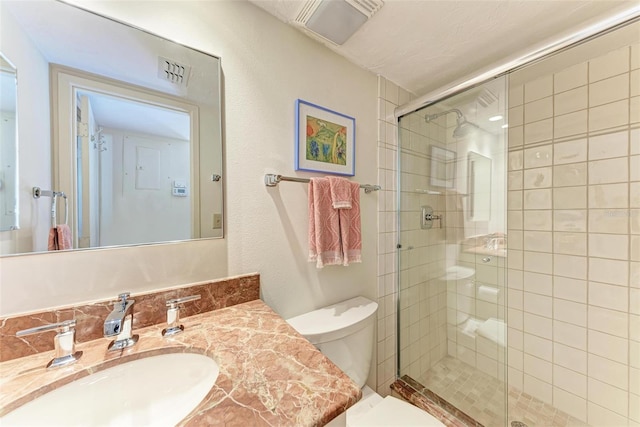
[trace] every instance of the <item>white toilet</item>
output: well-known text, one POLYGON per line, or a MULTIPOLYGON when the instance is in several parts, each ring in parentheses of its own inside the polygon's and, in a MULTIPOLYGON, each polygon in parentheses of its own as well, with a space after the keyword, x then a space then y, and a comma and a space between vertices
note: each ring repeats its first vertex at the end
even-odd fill
MULTIPOLYGON (((288 323, 304 336, 341 369, 361 388, 365 385, 371 364, 374 339, 374 326, 378 304, 361 296, 342 302, 288 319, 288 323)), ((347 411, 345 416, 337 418, 330 426, 345 425, 351 427, 390 426, 445 426, 441 422, 426 412, 402 400, 389 396, 384 399, 368 387, 363 388, 363 399, 347 411)))

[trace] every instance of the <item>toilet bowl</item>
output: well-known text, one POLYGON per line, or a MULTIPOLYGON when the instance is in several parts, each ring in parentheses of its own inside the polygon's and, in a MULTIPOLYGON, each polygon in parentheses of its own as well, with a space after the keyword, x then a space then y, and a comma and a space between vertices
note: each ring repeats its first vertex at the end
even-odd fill
MULTIPOLYGON (((288 319, 289 324, 312 343, 361 388, 365 386, 372 360, 377 304, 361 296, 288 319)), ((444 426, 436 418, 405 401, 389 396, 384 399, 367 387, 363 391, 365 398, 348 410, 342 424, 350 427, 379 426, 444 426)))

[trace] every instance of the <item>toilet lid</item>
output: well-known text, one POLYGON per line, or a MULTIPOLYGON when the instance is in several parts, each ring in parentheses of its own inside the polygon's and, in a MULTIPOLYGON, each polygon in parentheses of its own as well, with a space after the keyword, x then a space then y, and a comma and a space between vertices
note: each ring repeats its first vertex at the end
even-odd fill
POLYGON ((428 426, 444 426, 444 424, 428 413, 407 402, 401 400, 391 396, 387 396, 378 404, 361 416, 349 423, 350 427, 396 426, 400 427, 419 426, 423 427, 428 426))

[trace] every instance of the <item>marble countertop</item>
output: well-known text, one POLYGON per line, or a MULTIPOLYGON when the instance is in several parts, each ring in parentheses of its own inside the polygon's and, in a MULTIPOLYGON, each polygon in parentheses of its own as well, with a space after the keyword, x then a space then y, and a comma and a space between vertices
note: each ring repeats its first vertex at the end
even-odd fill
POLYGON ((0 363, 0 416, 41 395, 73 380, 126 361, 170 352, 187 352, 207 354, 220 365, 220 373, 214 386, 205 398, 179 425, 188 426, 204 425, 213 426, 311 426, 324 425, 359 400, 361 392, 356 384, 260 299, 181 319, 186 331, 169 338, 161 337, 162 324, 134 330, 141 338, 135 346, 121 351, 106 352, 109 339, 103 338, 76 345, 76 349, 84 352, 79 362, 67 367, 47 370, 45 366, 53 356, 53 350, 0 363))

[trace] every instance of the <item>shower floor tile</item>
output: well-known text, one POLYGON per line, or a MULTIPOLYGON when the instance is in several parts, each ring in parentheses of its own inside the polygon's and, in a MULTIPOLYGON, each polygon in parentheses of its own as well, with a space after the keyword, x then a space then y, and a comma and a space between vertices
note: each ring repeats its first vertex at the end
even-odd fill
POLYGON ((426 388, 430 390, 477 421, 487 427, 496 427, 509 426, 513 420, 525 423, 528 427, 541 426, 563 427, 568 426, 586 426, 587 424, 513 387, 508 387, 508 422, 504 423, 505 383, 457 359, 446 356, 422 376, 416 379, 426 388))

